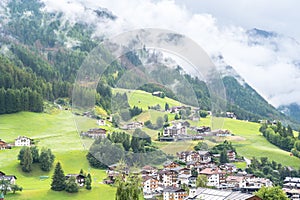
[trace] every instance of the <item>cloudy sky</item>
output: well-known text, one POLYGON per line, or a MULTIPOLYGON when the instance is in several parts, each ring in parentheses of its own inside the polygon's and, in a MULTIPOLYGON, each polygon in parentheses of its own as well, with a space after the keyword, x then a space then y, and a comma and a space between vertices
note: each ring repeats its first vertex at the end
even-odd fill
POLYGON ((296 40, 300 41, 300 13, 298 9, 300 6, 300 2, 296 0, 288 0, 284 1, 274 0, 238 0, 183 0, 121 0, 63 0, 59 1, 53 0, 42 0, 46 3, 48 11, 63 11, 67 20, 80 20, 94 23, 98 28, 98 33, 105 33, 109 36, 117 35, 127 30, 146 27, 167 29, 181 33, 193 39, 210 55, 222 54, 225 62, 233 67, 245 80, 250 85, 254 88, 274 106, 296 102, 300 103, 300 89, 297 88, 300 83, 300 46, 296 40), (113 22, 98 22, 92 10, 98 7, 104 7, 108 9, 119 18, 113 22), (255 28, 276 32, 278 35, 270 38, 258 37, 250 37, 246 31, 255 28))

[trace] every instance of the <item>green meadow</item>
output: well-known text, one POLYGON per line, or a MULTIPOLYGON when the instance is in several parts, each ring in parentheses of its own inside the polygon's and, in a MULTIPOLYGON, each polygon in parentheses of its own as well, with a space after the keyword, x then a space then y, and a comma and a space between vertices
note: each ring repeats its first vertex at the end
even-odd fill
MULTIPOLYGON (((231 141, 240 155, 250 159, 253 157, 268 157, 270 161, 271 159, 277 162, 287 166, 291 166, 297 169, 300 167, 300 159, 296 157, 290 155, 290 152, 285 151, 268 142, 262 135, 259 131, 260 124, 251 122, 244 121, 225 118, 224 123, 223 129, 228 129, 235 135, 231 137, 226 137, 222 140, 228 139, 227 140, 231 141)), ((209 116, 208 118, 199 120, 202 125, 207 125, 211 124, 209 116)))
MULTIPOLYGON (((96 121, 87 118, 81 117, 74 118, 70 111, 60 111, 53 114, 42 114, 23 112, 17 114, 3 115, 0 116, 0 138, 7 142, 13 142, 16 137, 20 135, 25 135, 35 140, 40 150, 43 147, 51 148, 56 158, 55 162, 60 161, 64 170, 65 174, 72 173, 78 173, 82 169, 87 172, 91 173, 93 181, 91 192, 83 188, 77 194, 71 194, 64 192, 55 192, 49 189, 53 172, 46 173, 40 170, 38 165, 34 166, 34 170, 30 173, 23 173, 16 158, 21 147, 0 151, 0 171, 17 176, 17 184, 23 187, 23 191, 16 194, 8 194, 5 199, 10 199, 23 200, 28 199, 32 200, 49 199, 89 199, 114 200, 115 188, 101 183, 105 176, 105 171, 90 168, 85 156, 87 151, 83 146, 78 134, 76 130, 75 121, 84 121, 87 126, 96 126, 96 121), (49 178, 44 180, 40 180, 40 176, 49 176, 49 178)), ((84 129, 87 127, 81 127, 84 129)))
POLYGON ((163 110, 165 107, 165 103, 168 103, 170 107, 174 106, 178 106, 183 105, 183 104, 175 100, 168 98, 169 97, 162 98, 155 96, 154 96, 150 93, 144 91, 138 90, 132 90, 117 88, 116 87, 113 91, 113 93, 118 93, 116 92, 122 93, 126 92, 128 99, 129 104, 132 108, 134 105, 144 109, 142 110, 147 110, 148 108, 148 106, 154 106, 158 104, 160 105, 163 110))
MULTIPOLYGON (((82 169, 87 172, 91 173, 93 180, 92 185, 93 189, 89 191, 83 188, 76 194, 71 194, 64 192, 55 192, 50 190, 51 177, 53 173, 53 170, 48 173, 42 172, 36 164, 32 173, 25 173, 21 171, 17 157, 20 147, 16 147, 9 150, 0 150, 0 171, 17 176, 17 184, 23 187, 23 191, 16 194, 8 194, 5 199, 10 199, 23 200, 28 199, 32 200, 45 199, 88 199, 113 200, 116 188, 101 183, 105 176, 105 171, 91 168, 85 158, 90 140, 81 140, 77 131, 83 131, 93 127, 97 127, 96 120, 85 117, 77 116, 73 116, 70 111, 63 111, 57 110, 51 114, 43 113, 37 113, 23 112, 15 114, 5 115, 0 115, 0 138, 6 142, 13 143, 15 138, 20 135, 25 135, 35 140, 37 146, 41 149, 42 147, 51 148, 56 158, 55 162, 60 161, 64 170, 65 174, 72 173, 78 173, 82 169), (48 179, 41 180, 39 176, 48 176, 48 179)), ((300 165, 300 159, 292 156, 288 153, 271 144, 263 137, 259 131, 260 124, 244 121, 229 119, 225 118, 223 128, 230 130, 235 136, 221 138, 211 137, 205 140, 210 147, 226 139, 232 142, 240 155, 250 159, 253 157, 268 157, 269 159, 298 169, 300 165)), ((176 101, 154 97, 150 94, 145 95, 141 91, 135 91, 128 96, 130 105, 138 105, 144 109, 143 113, 133 119, 142 121, 151 120, 154 124, 157 117, 168 114, 169 121, 174 120, 174 114, 152 110, 148 110, 148 105, 155 105, 159 102, 163 107, 167 100, 170 106, 181 104, 176 101), (158 98, 160 101, 155 100, 158 98)), ((143 127, 143 129, 152 137, 154 145, 158 147, 168 154, 174 154, 179 151, 186 150, 191 150, 199 141, 171 142, 156 142, 158 130, 153 130, 143 127)), ((192 126, 211 125, 211 117, 201 118, 200 121, 194 121, 188 120, 192 126)), ((237 167, 246 168, 245 163, 237 163, 237 167)), ((108 131, 119 130, 109 126, 108 131)))

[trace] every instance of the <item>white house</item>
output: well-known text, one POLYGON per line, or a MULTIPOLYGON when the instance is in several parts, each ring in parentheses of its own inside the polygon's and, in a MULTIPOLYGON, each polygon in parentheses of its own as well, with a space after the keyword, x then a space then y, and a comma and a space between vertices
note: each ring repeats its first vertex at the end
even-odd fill
POLYGON ((156 178, 149 176, 144 176, 143 179, 143 193, 146 194, 153 194, 158 188, 158 182, 159 182, 156 178))
POLYGON ((187 129, 184 125, 183 127, 180 123, 178 124, 176 124, 172 126, 164 128, 163 135, 165 137, 171 137, 176 136, 182 134, 187 134, 187 129))
POLYGON ((173 199, 180 200, 184 200, 188 195, 186 191, 182 189, 178 188, 165 188, 163 192, 163 199, 166 200, 175 200, 173 199))
POLYGON ((31 144, 31 139, 25 136, 18 136, 17 140, 16 138, 15 141, 15 146, 30 146, 31 144))
POLYGON ((220 183, 225 182, 225 176, 224 172, 223 172, 217 168, 206 168, 199 172, 201 173, 198 174, 206 175, 207 179, 208 179, 207 186, 213 186, 218 188, 220 184, 220 183))

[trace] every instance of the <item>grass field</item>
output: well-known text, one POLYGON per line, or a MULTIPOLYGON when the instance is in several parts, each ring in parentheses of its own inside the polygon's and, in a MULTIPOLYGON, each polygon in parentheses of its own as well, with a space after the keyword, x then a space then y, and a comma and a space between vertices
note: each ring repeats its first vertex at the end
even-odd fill
MULTIPOLYGON (((16 194, 8 194, 5 199, 10 199, 23 200, 28 199, 32 200, 49 199, 89 199, 112 200, 114 199, 115 188, 102 184, 101 182, 105 176, 105 171, 90 168, 88 163, 85 157, 86 151, 83 146, 77 132, 73 117, 70 111, 61 111, 54 114, 42 114, 23 112, 17 114, 3 115, 0 116, 0 138, 7 142, 13 142, 18 135, 24 135, 34 139, 38 142, 37 144, 40 149, 43 147, 51 148, 56 158, 55 162, 60 161, 64 170, 65 174, 70 173, 78 173, 81 168, 85 171, 91 173, 93 180, 91 192, 81 188, 78 194, 71 194, 64 192, 55 192, 50 190, 51 177, 54 171, 47 173, 41 171, 38 166, 34 166, 34 171, 28 174, 21 171, 17 159, 17 155, 20 149, 19 146, 10 150, 0 150, 0 170, 8 174, 13 174, 17 176, 17 183, 23 187, 23 191, 16 194), (41 176, 49 176, 49 179, 43 180, 38 179, 41 176)), ((95 125, 95 120, 81 117, 77 117, 76 121, 84 121, 86 125, 83 129, 95 125)))
MULTIPOLYGON (((224 139, 231 140, 236 149, 239 154, 250 159, 253 157, 267 157, 271 160, 273 160, 284 165, 292 166, 297 170, 300 166, 300 159, 294 156, 290 156, 290 152, 285 151, 268 142, 262 135, 259 131, 260 124, 251 122, 237 120, 225 118, 224 123, 224 128, 229 130, 236 136, 226 138, 224 139)), ((203 125, 210 125, 210 118, 205 119, 201 119, 200 123, 203 125)))
MULTIPOLYGON (((81 189, 79 193, 75 194, 69 194, 65 192, 55 192, 50 190, 51 177, 54 171, 47 173, 41 171, 38 166, 34 166, 34 171, 28 174, 22 172, 17 160, 17 155, 20 149, 17 147, 10 150, 0 150, 0 170, 8 174, 14 174, 18 178, 17 183, 24 188, 23 192, 19 192, 16 194, 8 194, 5 199, 10 199, 23 200, 28 199, 32 200, 45 199, 88 199, 113 200, 116 188, 105 185, 101 183, 105 175, 105 171, 90 168, 88 163, 85 157, 87 149, 82 145, 86 143, 81 140, 76 130, 82 131, 96 126, 96 121, 85 117, 73 116, 70 111, 63 111, 57 110, 51 114, 22 112, 17 114, 3 115, 0 116, 0 138, 7 142, 13 142, 16 137, 20 135, 28 136, 36 141, 40 150, 43 147, 51 148, 56 157, 56 161, 61 161, 65 173, 78 173, 80 169, 90 172, 93 178, 92 191, 81 189), (38 179, 41 176, 49 176, 49 179, 43 180, 38 179)), ((236 136, 223 138, 232 141, 239 154, 250 159, 254 156, 257 157, 266 157, 284 165, 288 165, 298 169, 300 165, 300 159, 295 157, 291 157, 289 152, 284 151, 269 143, 258 131, 260 124, 230 119, 225 119, 223 128, 231 131, 236 136)), ((178 143, 160 142, 154 141, 154 145, 160 148, 169 154, 174 154, 178 151, 187 150, 192 150, 198 141, 176 142, 178 143)), ((136 117, 139 120, 144 121, 150 119, 155 123, 155 119, 159 116, 163 116, 166 112, 151 111, 145 111, 140 115, 136 117)), ((193 126, 210 125, 211 123, 210 117, 200 119, 201 122, 189 121, 193 126)), ((143 128, 153 139, 157 138, 157 130, 152 130, 143 128)), ((205 141, 210 147, 217 144, 213 141, 217 138, 211 138, 205 141)), ((175 114, 169 114, 169 120, 173 120, 175 114)), ((236 163, 240 167, 245 167, 245 163, 236 163)))
POLYGON ((165 103, 168 103, 170 107, 182 105, 180 102, 174 100, 167 97, 163 98, 158 97, 154 96, 150 93, 144 92, 146 91, 136 90, 130 90, 117 88, 113 90, 113 93, 118 93, 116 92, 122 93, 126 92, 128 98, 129 104, 132 108, 134 105, 139 107, 143 109, 143 110, 147 110, 148 108, 148 106, 154 106, 158 104, 160 105, 163 110, 165 107, 165 103))

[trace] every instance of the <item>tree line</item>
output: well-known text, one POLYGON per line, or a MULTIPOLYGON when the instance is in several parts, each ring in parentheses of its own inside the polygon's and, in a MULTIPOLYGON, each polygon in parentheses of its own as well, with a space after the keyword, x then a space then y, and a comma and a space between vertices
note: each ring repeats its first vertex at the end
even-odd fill
POLYGON ((160 164, 167 160, 167 155, 157 148, 152 145, 151 137, 144 132, 140 129, 136 129, 132 136, 124 132, 113 132, 112 134, 108 134, 107 138, 99 139, 95 140, 91 147, 90 146, 89 152, 86 156, 91 166, 98 168, 106 169, 110 165, 117 163, 121 160, 124 160, 128 166, 132 166, 135 164, 139 166, 143 166, 146 164, 160 164))
POLYGON ((267 178, 269 179, 276 185, 282 186, 284 178, 286 177, 300 177, 300 168, 297 170, 291 170, 287 167, 284 166, 280 163, 275 162, 277 161, 271 161, 266 157, 257 158, 253 157, 251 160, 251 164, 247 169, 246 167, 246 172, 254 175, 258 177, 267 178))
POLYGON ((20 150, 18 155, 18 159, 20 162, 21 168, 23 172, 27 172, 28 173, 32 171, 33 165, 33 164, 37 164, 39 165, 41 170, 47 172, 48 172, 51 170, 55 157, 52 153, 51 149, 42 148, 41 152, 39 154, 39 150, 36 146, 32 146, 30 147, 24 147, 20 150))
MULTIPOLYGON (((295 141, 296 143, 297 138, 294 137, 293 131, 291 127, 289 125, 286 127, 281 124, 281 122, 277 122, 277 124, 275 125, 269 125, 265 123, 261 126, 259 130, 268 141, 273 144, 286 151, 290 151, 294 148, 294 146, 297 151, 297 146, 296 148, 295 145, 295 141)), ((299 139, 300 136, 298 136, 298 139, 299 139)), ((296 154, 295 154, 296 156, 298 155, 296 154)))

